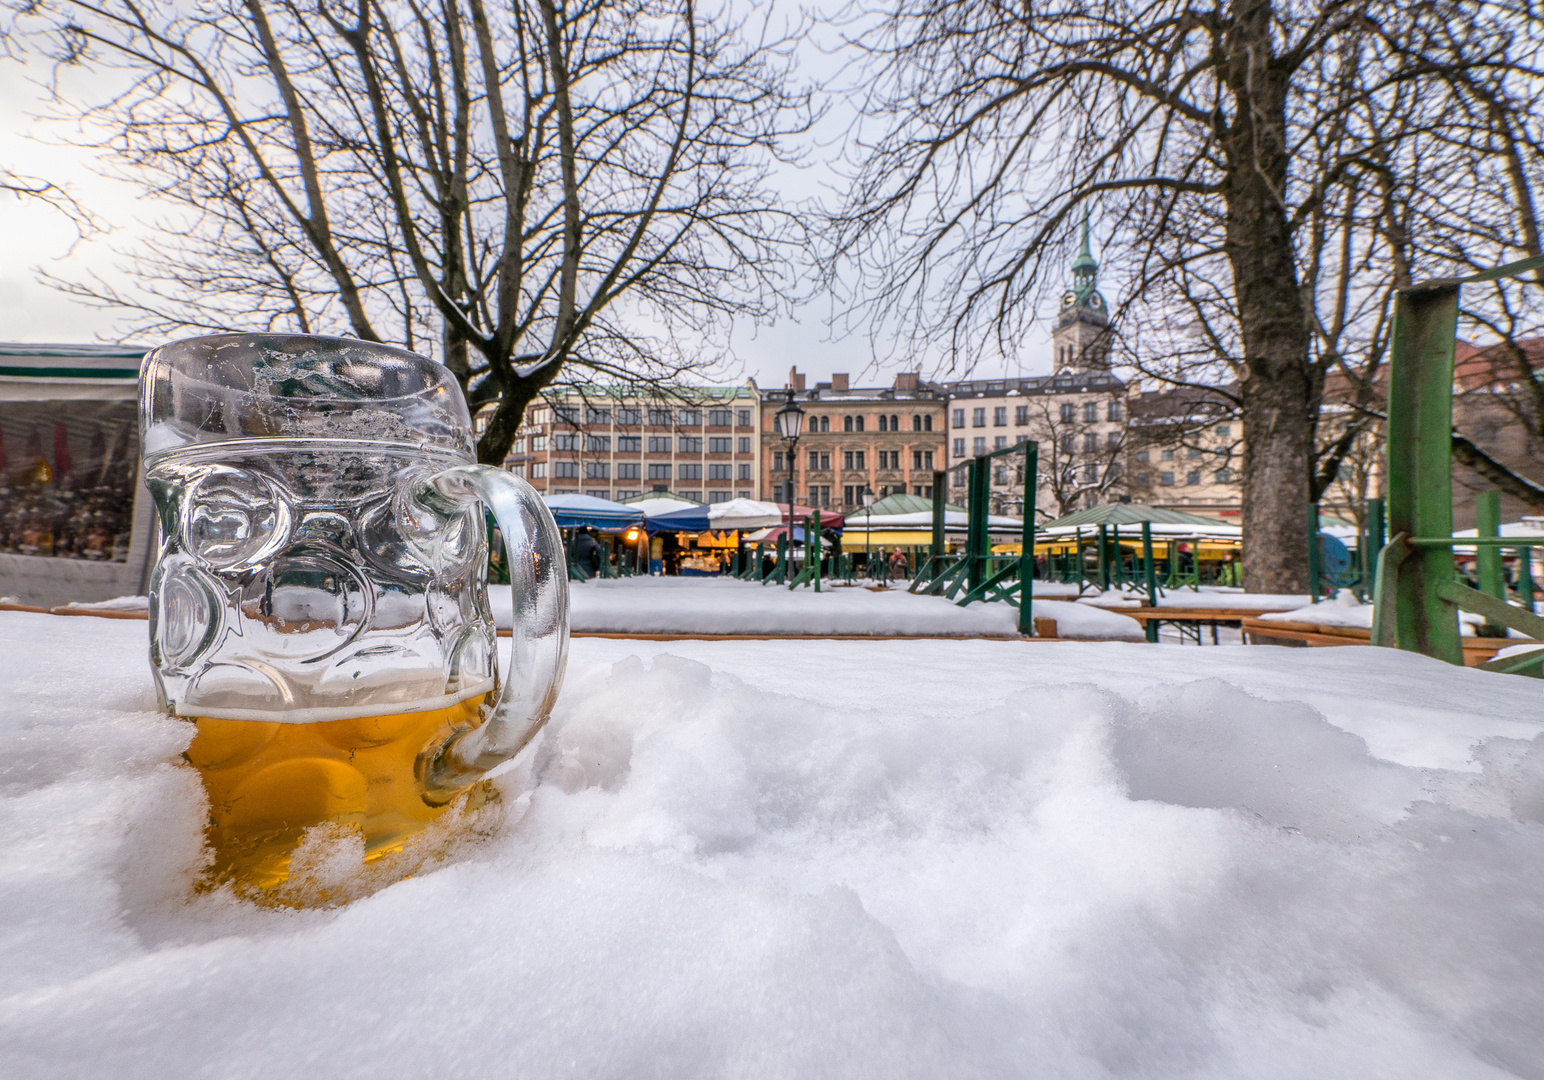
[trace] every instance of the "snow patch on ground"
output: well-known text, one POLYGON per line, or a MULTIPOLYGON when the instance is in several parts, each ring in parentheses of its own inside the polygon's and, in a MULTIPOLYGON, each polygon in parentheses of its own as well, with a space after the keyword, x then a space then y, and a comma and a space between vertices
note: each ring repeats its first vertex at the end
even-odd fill
POLYGON ((1544 737, 1539 684, 1380 649, 1165 648, 1146 645, 967 641, 574 643, 569 679, 548 730, 501 783, 506 797, 467 840, 421 874, 337 910, 276 913, 190 889, 200 861, 201 785, 179 758, 191 729, 156 713, 142 623, 0 613, 0 1075, 11 1077, 189 1076, 832 1077, 1537 1077, 1544 1055, 1544 737))
MULTIPOLYGON (((570 583, 571 629, 576 632, 647 634, 751 634, 949 636, 1017 636, 1017 609, 1003 602, 974 603, 964 608, 943 597, 908 594, 903 587, 879 590, 826 582, 818 594, 806 586, 798 589, 720 578, 635 577, 570 583)), ((1142 630, 1133 620, 1100 612, 1070 613, 1066 604, 1036 602, 1033 615, 1058 619, 1060 636, 1102 640, 1142 640, 1142 630)), ((496 621, 501 628, 508 628, 511 608, 508 588, 497 585, 489 589, 496 621)))

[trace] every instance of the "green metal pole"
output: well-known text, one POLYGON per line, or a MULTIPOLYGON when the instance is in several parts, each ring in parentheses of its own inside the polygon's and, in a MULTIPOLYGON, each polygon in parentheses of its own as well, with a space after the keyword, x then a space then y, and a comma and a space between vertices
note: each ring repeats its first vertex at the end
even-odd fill
MULTIPOLYGON (((1447 537, 1452 535, 1451 455, 1452 387, 1459 292, 1457 284, 1445 283, 1402 290, 1396 296, 1391 346, 1386 433, 1386 493, 1389 534, 1394 537, 1447 537)), ((1454 581, 1454 561, 1450 547, 1417 548, 1401 560, 1390 560, 1394 581, 1379 581, 1380 610, 1376 616, 1374 640, 1391 620, 1395 645, 1459 665, 1463 660, 1456 605, 1438 594, 1438 588, 1454 581)))
POLYGON ((1531 547, 1524 546, 1518 549, 1517 588, 1519 598, 1526 610, 1530 612, 1534 611, 1534 595, 1535 591, 1532 573, 1531 547))
POLYGON ((1097 531, 1097 568, 1099 584, 1101 591, 1107 591, 1109 587, 1108 544, 1108 537, 1107 526, 1100 524, 1097 531))
MULTIPOLYGON (((1476 565, 1479 590, 1498 599, 1507 600, 1501 548, 1487 545, 1476 545, 1476 565)), ((1476 512, 1476 532, 1479 537, 1498 537, 1500 522, 1500 496, 1497 491, 1477 493, 1475 502, 1476 512)))
POLYGON ((1018 629, 1021 636, 1033 633, 1033 593, 1034 543, 1037 487, 1038 443, 1028 440, 1024 445, 1024 473, 1023 518, 1021 526, 1021 553, 1019 563, 1019 606, 1018 629))
POLYGON ((973 590, 979 587, 983 579, 981 527, 984 522, 980 479, 986 464, 983 458, 971 458, 968 469, 967 502, 968 517, 966 555, 968 561, 967 572, 967 589, 973 590))
POLYGON ((932 523, 932 556, 934 560, 933 568, 935 576, 942 572, 942 560, 946 553, 945 512, 946 506, 946 473, 942 471, 933 471, 932 523))
MULTIPOLYGON (((1157 608, 1158 590, 1154 560, 1150 522, 1143 521, 1142 525, 1143 563, 1145 583, 1151 607, 1157 608)), ((1158 623, 1148 619, 1143 627, 1147 641, 1156 643, 1158 639, 1158 623)))
POLYGON ((777 561, 775 571, 776 584, 782 585, 786 583, 787 567, 788 562, 791 528, 778 538, 777 561))
POLYGON ((1321 549, 1319 531, 1318 508, 1316 504, 1309 503, 1307 512, 1309 588, 1311 603, 1318 603, 1320 599, 1321 585, 1321 549))
POLYGON ((813 588, 816 593, 821 592, 821 571, 822 549, 820 530, 819 509, 812 511, 807 520, 805 546, 807 560, 812 558, 813 588))
POLYGON ((1378 556, 1386 542, 1385 504, 1383 499, 1368 499, 1367 504, 1367 551, 1365 557, 1366 580, 1369 597, 1375 592, 1378 560, 1378 556))
POLYGON ((1077 583, 1081 589, 1084 583, 1085 569, 1085 561, 1082 555, 1082 548, 1081 527, 1075 527, 1073 557, 1077 583))

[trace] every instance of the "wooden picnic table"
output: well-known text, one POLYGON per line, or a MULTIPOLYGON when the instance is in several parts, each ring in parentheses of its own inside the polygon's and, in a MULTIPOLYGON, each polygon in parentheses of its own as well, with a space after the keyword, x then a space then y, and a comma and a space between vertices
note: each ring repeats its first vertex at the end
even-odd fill
MULTIPOLYGON (((1371 630, 1358 627, 1333 626, 1293 621, 1261 620, 1257 616, 1245 620, 1241 629, 1248 644, 1304 646, 1311 647, 1371 646, 1371 630)), ((1461 642, 1465 666, 1476 666, 1494 658, 1495 654, 1505 647, 1528 643, 1528 638, 1462 637, 1461 642)))
POLYGON ((1278 607, 1250 608, 1219 608, 1164 606, 1156 607, 1144 605, 1139 607, 1108 607, 1102 609, 1125 615, 1143 624, 1145 629, 1151 627, 1148 640, 1156 640, 1157 628, 1166 623, 1173 624, 1180 633, 1182 642, 1188 638, 1202 645, 1202 627, 1210 627, 1213 644, 1219 644, 1217 631, 1220 626, 1242 627, 1244 620, 1268 613, 1289 610, 1278 607))

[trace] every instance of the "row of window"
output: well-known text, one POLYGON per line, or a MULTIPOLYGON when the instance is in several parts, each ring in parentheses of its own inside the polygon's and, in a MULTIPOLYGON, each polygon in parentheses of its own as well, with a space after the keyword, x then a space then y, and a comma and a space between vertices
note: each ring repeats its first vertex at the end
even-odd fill
MULTIPOLYGON (((1187 449, 1185 457, 1190 460, 1199 460, 1207 453, 1201 449, 1192 447, 1187 449)), ((1160 450, 1160 460, 1166 462, 1175 460, 1175 451, 1171 449, 1160 450)), ((1137 462, 1145 464, 1149 462, 1149 451, 1140 451, 1135 455, 1137 462)), ((1211 452, 1221 456, 1226 457, 1230 453, 1225 447, 1211 452)))
MULTIPOLYGON (((1099 404, 1096 400, 1082 403, 1082 418, 1084 422, 1097 422, 1099 418, 1099 404)), ((1122 401, 1111 400, 1106 403, 1106 420, 1119 423, 1123 416, 1122 401)), ((1062 422, 1073 422, 1077 419, 1078 405, 1069 402, 1060 404, 1059 416, 1062 422)), ((1027 404, 1014 407, 1014 426, 1027 426, 1030 422, 1030 408, 1027 404)), ((987 407, 977 407, 972 410, 970 427, 987 427, 987 407)), ((992 408, 992 426, 1003 427, 1008 425, 1006 405, 992 408)), ((952 413, 952 426, 958 430, 966 427, 965 408, 955 408, 952 413)))
MULTIPOLYGON (((831 433, 834 417, 830 415, 810 415, 807 420, 809 434, 831 433)), ((846 432, 865 432, 866 419, 864 415, 843 415, 839 431, 846 432)), ((877 420, 879 432, 898 432, 903 430, 900 416, 880 414, 877 420)), ((933 418, 931 414, 913 414, 911 418, 911 430, 917 432, 931 432, 933 428, 933 418)), ((778 434, 782 433, 780 418, 774 414, 773 431, 778 434)))
MULTIPOLYGON (((1202 484, 1202 470, 1189 470, 1185 476, 1185 486, 1196 486, 1202 484)), ((1176 473, 1169 471, 1163 471, 1158 474, 1158 482, 1160 486, 1175 486, 1176 473)), ((1233 475, 1230 469, 1218 469, 1215 474, 1215 482, 1222 484, 1228 484, 1233 482, 1233 475)), ((1138 487, 1150 487, 1152 482, 1151 474, 1147 472, 1137 472, 1136 481, 1138 487)))
MULTIPOLYGON (((585 479, 610 479, 614 474, 617 479, 641 479, 641 466, 637 463, 586 462, 582 464, 578 462, 555 461, 550 463, 551 476, 555 478, 579 478, 582 469, 585 479)), ((699 464, 651 464, 647 466, 648 480, 671 480, 674 468, 674 479, 703 479, 703 466, 699 464)), ((725 464, 712 464, 707 466, 707 479, 726 481, 732 480, 749 481, 753 480, 751 464, 745 463, 736 466, 725 464)), ((549 464, 538 462, 529 466, 529 478, 542 478, 548 475, 549 464)))
MULTIPOLYGON (((832 506, 831 497, 832 487, 828 485, 810 485, 804 496, 806 506, 827 507, 832 506)), ((846 485, 842 488, 843 506, 854 507, 861 505, 863 488, 855 485, 846 485)), ((875 498, 881 499, 893 494, 907 492, 906 484, 880 486, 875 498)), ((789 486, 780 482, 774 485, 772 497, 774 502, 787 502, 789 486)), ((929 485, 913 485, 912 494, 932 499, 933 487, 929 485)))
MULTIPOLYGON (((612 452, 613 437, 608 435, 557 434, 551 437, 551 449, 561 451, 612 452)), ((704 441, 702 437, 648 436, 647 448, 650 453, 670 453, 674 444, 680 453, 703 453, 704 441)), ((710 437, 706 439, 707 453, 752 453, 751 437, 710 437)), ((614 442, 618 453, 642 453, 644 440, 642 436, 617 436, 614 442)), ((548 449, 548 439, 543 436, 532 437, 532 452, 540 452, 548 449)))
MULTIPOLYGON (((975 437, 972 441, 972 456, 980 456, 988 453, 986 437, 975 437)), ((958 459, 966 457, 965 438, 956 438, 953 442, 953 457, 958 459)), ((1007 436, 999 436, 994 438, 992 447, 994 451, 1008 448, 1007 436)), ((1014 445, 1019 446, 1028 441, 1028 435, 1020 435, 1016 437, 1014 445)), ((1118 435, 1111 433, 1112 446, 1118 441, 1118 435)))
MULTIPOLYGON (((843 469, 862 470, 867 469, 867 452, 863 450, 839 451, 843 469)), ((877 468, 881 470, 900 470, 902 466, 902 451, 878 450, 877 455, 877 468)), ((833 456, 831 452, 810 450, 807 457, 808 469, 812 471, 831 470, 833 456)), ((934 466, 934 450, 912 450, 911 455, 913 470, 932 470, 934 466)), ((789 462, 783 451, 773 453, 772 469, 774 473, 785 471, 789 462)))
MULTIPOLYGON (((635 408, 618 408, 590 406, 582 408, 576 405, 557 405, 552 410, 555 421, 575 425, 610 425, 613 421, 620 426, 639 426, 645 411, 635 408)), ((702 427, 704 409, 687 409, 651 408, 646 411, 648 425, 667 426, 702 427)), ((706 413, 708 426, 726 427, 731 426, 752 427, 752 409, 708 409, 706 413)), ((544 422, 544 418, 538 413, 534 422, 544 422)))

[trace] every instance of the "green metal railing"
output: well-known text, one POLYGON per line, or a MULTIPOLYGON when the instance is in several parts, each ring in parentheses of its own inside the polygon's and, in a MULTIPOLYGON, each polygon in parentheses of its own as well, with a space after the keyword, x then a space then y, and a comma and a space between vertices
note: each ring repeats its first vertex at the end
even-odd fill
MULTIPOLYGON (((1544 257, 1535 257, 1464 278, 1430 282, 1402 290, 1396 295, 1390 367, 1386 443, 1388 542, 1379 552, 1375 569, 1373 643, 1413 651, 1457 664, 1463 663, 1458 610, 1467 610, 1495 623, 1544 640, 1544 620, 1531 611, 1531 575, 1528 591, 1529 611, 1508 602, 1503 589, 1495 589, 1500 548, 1529 548, 1515 539, 1483 534, 1473 539, 1452 538, 1451 448, 1453 379, 1460 288, 1463 284, 1513 277, 1544 266, 1544 257), (1479 561, 1481 590, 1456 581, 1453 547, 1473 544, 1478 552, 1492 552, 1479 561)), ((1494 670, 1539 675, 1544 649, 1527 658, 1509 657, 1479 665, 1494 670)), ((1494 533, 1497 514, 1488 499, 1480 505, 1479 533, 1494 533)))

